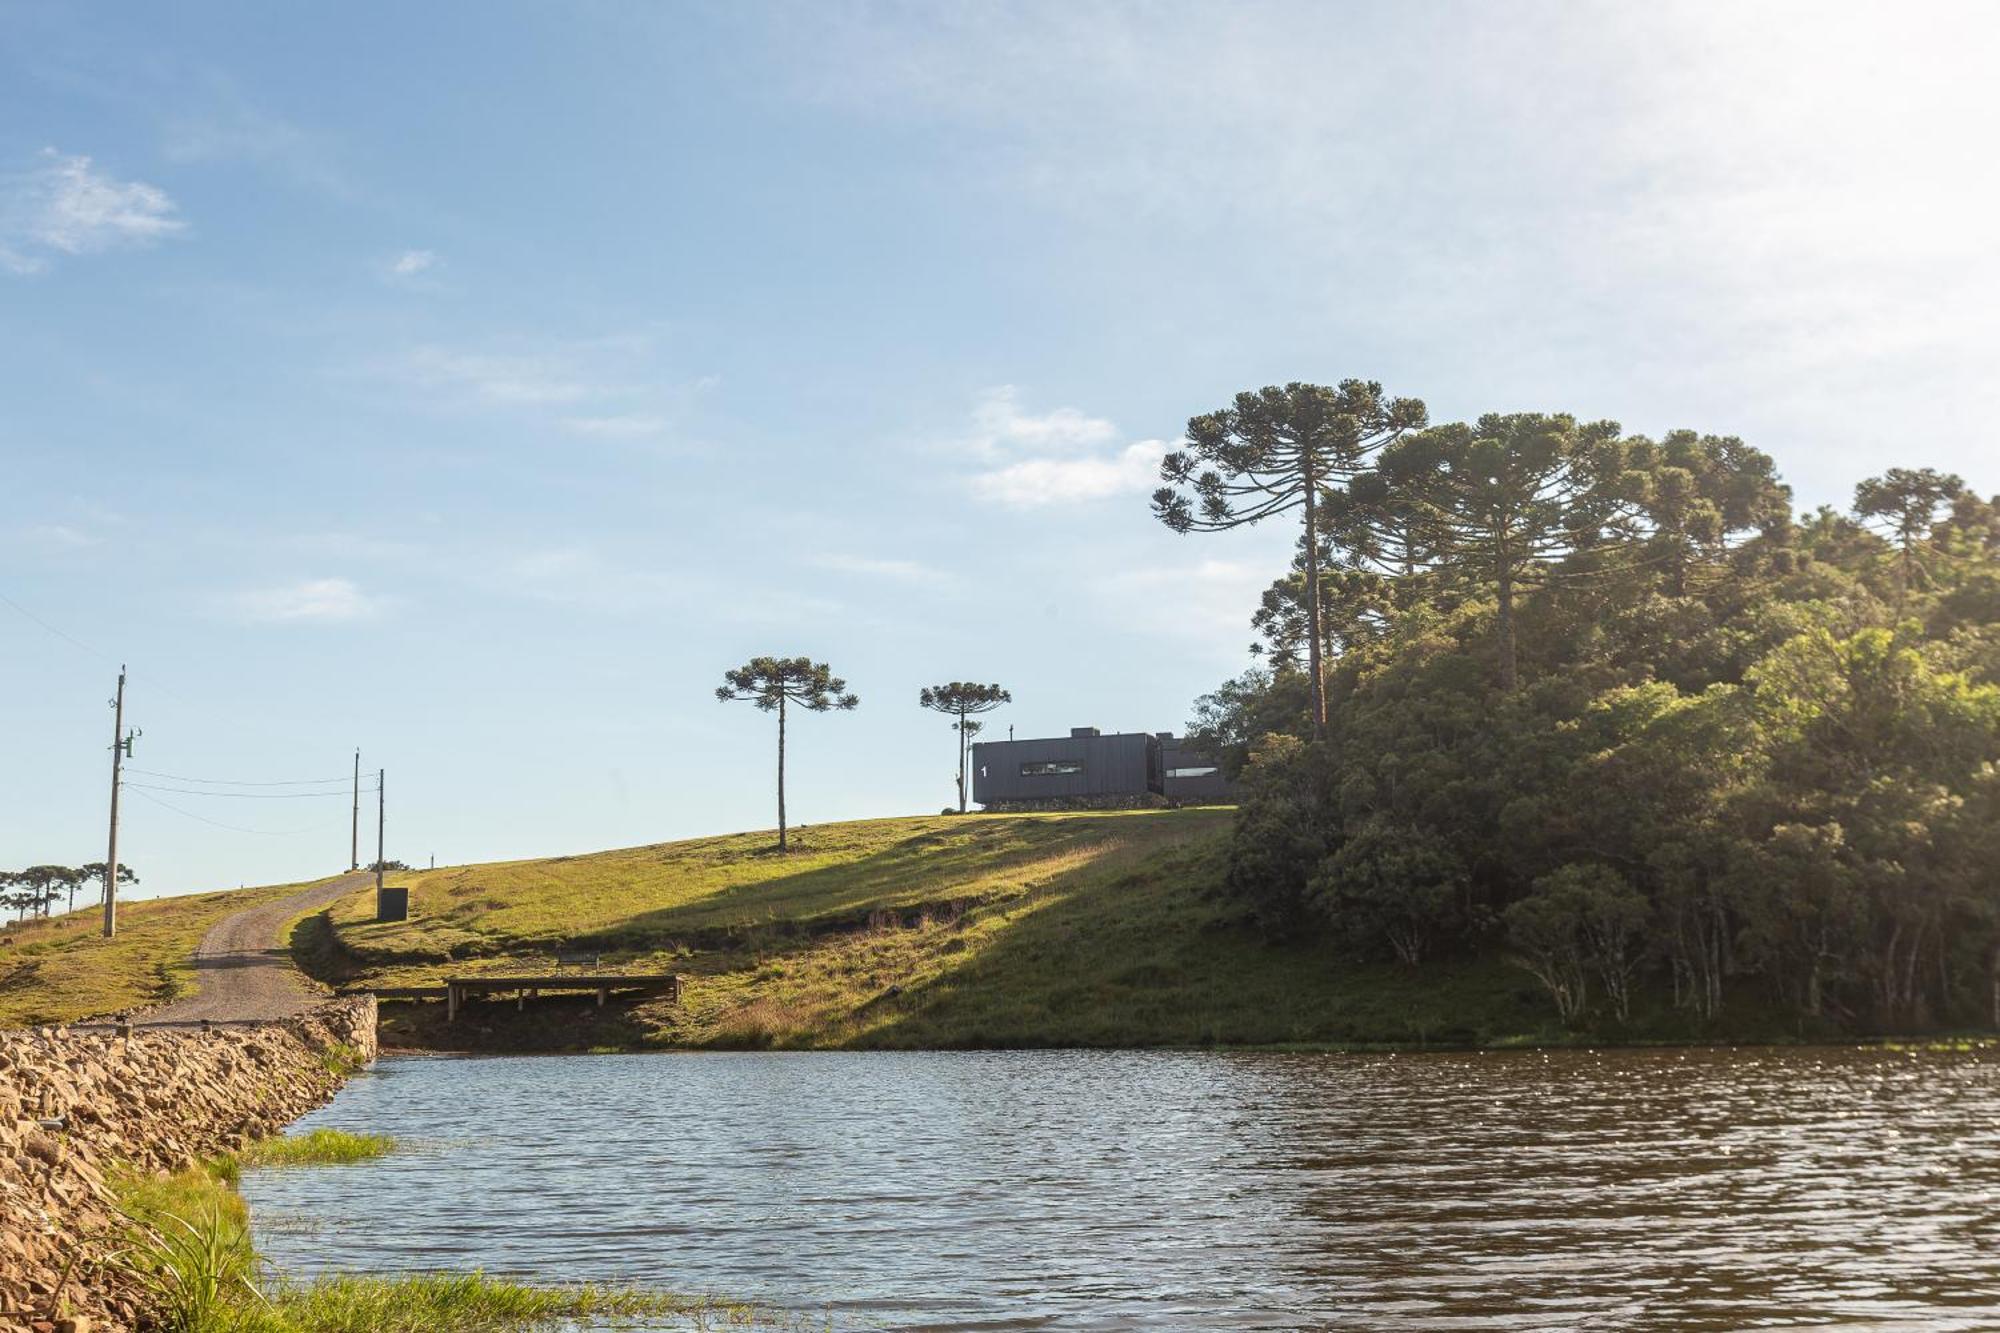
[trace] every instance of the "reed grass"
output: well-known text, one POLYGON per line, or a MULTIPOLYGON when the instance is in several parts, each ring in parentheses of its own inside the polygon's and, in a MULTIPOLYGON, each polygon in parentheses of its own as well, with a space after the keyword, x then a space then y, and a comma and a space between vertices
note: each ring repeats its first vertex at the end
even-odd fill
POLYGON ((395 1151, 394 1137, 377 1134, 359 1134, 332 1128, 316 1128, 301 1134, 288 1134, 260 1140, 245 1147, 237 1156, 242 1165, 254 1167, 276 1167, 345 1164, 373 1160, 395 1151))
POLYGON ((305 1284, 274 1286, 262 1303, 237 1306, 211 1333, 485 1333, 489 1330, 532 1330, 562 1327, 578 1319, 645 1320, 643 1327, 700 1330, 723 1328, 804 1328, 810 1325, 800 1319, 742 1304, 678 1296, 630 1287, 600 1284, 533 1286, 474 1273, 413 1273, 388 1277, 335 1276, 305 1284))
MULTIPOLYGON (((258 1283, 260 1260, 251 1242, 247 1207, 235 1189, 236 1162, 226 1158, 170 1176, 122 1175, 112 1180, 131 1227, 119 1264, 146 1294, 150 1315, 162 1333, 519 1333, 572 1327, 576 1320, 643 1321, 646 1328, 701 1330, 736 1328, 799 1330, 826 1326, 823 1321, 737 1302, 597 1282, 541 1286, 490 1277, 480 1272, 329 1276, 307 1282, 258 1283)), ((298 1143, 292 1162, 361 1160, 350 1152, 372 1155, 387 1139, 324 1130, 266 1143, 298 1143)))

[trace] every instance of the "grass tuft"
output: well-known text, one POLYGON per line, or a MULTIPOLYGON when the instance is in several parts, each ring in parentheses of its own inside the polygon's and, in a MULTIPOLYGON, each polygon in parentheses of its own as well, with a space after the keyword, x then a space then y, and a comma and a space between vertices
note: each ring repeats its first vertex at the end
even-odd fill
POLYGON ((335 1041, 320 1051, 320 1060, 324 1068, 331 1074, 344 1077, 365 1067, 366 1061, 358 1049, 346 1043, 335 1041))
POLYGON ((345 1164, 372 1160, 387 1155, 395 1149, 395 1140, 388 1135, 354 1133, 333 1128, 317 1128, 302 1134, 290 1134, 264 1139, 250 1144, 237 1155, 245 1166, 262 1167, 345 1164))
POLYGON ((333 1276, 308 1284, 273 1288, 266 1304, 240 1306, 217 1333, 480 1333, 501 1329, 547 1329, 585 1318, 622 1320, 671 1318, 679 1328, 702 1329, 725 1327, 801 1328, 806 1326, 791 1317, 745 1305, 600 1284, 540 1287, 492 1278, 480 1273, 440 1273, 374 1277, 333 1276))
MULTIPOLYGON (((701 1331, 725 1327, 805 1330, 825 1323, 745 1304, 606 1284, 529 1285, 471 1273, 431 1273, 388 1276, 329 1276, 309 1282, 256 1285, 260 1261, 251 1244, 247 1208, 233 1187, 234 1162, 228 1159, 169 1176, 121 1175, 111 1180, 130 1222, 130 1237, 118 1261, 147 1294, 150 1316, 162 1333, 500 1333, 567 1328, 579 1319, 648 1320, 647 1326, 701 1331)), ((375 1148, 387 1139, 319 1131, 271 1144, 347 1141, 375 1148)), ((351 1156, 300 1157, 292 1160, 359 1160, 351 1156)))
POLYGON ((117 1182, 130 1227, 128 1243, 117 1261, 145 1293, 152 1317, 164 1333, 208 1333, 226 1327, 237 1308, 262 1302, 253 1284, 257 1260, 249 1238, 247 1210, 229 1183, 230 1173, 218 1165, 158 1178, 131 1177, 117 1182))

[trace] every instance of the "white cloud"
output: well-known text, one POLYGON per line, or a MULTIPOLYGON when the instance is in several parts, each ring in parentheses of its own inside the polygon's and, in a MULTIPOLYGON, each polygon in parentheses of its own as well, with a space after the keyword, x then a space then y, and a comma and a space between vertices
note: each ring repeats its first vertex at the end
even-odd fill
POLYGON ((439 258, 433 251, 421 249, 405 250, 390 263, 390 271, 395 277, 410 278, 423 274, 435 266, 439 258))
POLYGON ((504 591, 542 601, 614 613, 654 611, 685 600, 691 588, 688 578, 680 572, 614 562, 595 548, 566 545, 525 552, 506 562, 499 572, 504 591))
POLYGON ((75 256, 122 248, 144 247, 186 230, 170 197, 158 187, 138 181, 121 181, 98 169, 88 156, 70 156, 46 148, 36 169, 0 180, 0 266, 21 274, 45 270, 52 256, 75 256))
POLYGON ((958 449, 987 464, 970 478, 971 490, 979 497, 1020 508, 1086 502, 1145 490, 1157 480, 1159 462, 1169 446, 1153 439, 1110 448, 1120 435, 1114 422, 1065 405, 1040 414, 1023 411, 1017 388, 1007 384, 979 393, 972 410, 972 432, 962 440, 958 449))
POLYGON ((1387 374, 1392 391, 1427 394, 1444 414, 1536 405, 1610 414, 1648 431, 1690 424, 1739 432, 1777 453, 1801 493, 1831 498, 1878 462, 1885 440, 1924 438, 1934 461, 1991 477, 1993 452, 1967 424, 1999 413, 2000 251, 1990 240, 2000 178, 1987 164, 2000 129, 2000 9, 1966 0, 1907 6, 1779 0, 1737 5, 1670 0, 1648 5, 1348 6, 1246 1, 1230 6, 1151 8, 1101 5, 805 6, 782 38, 798 94, 862 123, 943 125, 959 146, 947 187, 1107 246, 1099 289, 1138 280, 1124 318, 1179 329, 1218 365, 1242 355, 1256 377, 1292 374, 1231 321, 1261 323, 1309 375, 1387 374), (1396 367, 1452 367, 1408 383, 1396 367))
POLYGON ((866 557, 841 554, 826 554, 817 558, 814 563, 822 568, 842 573, 873 577, 909 583, 936 583, 945 581, 950 577, 945 572, 916 561, 899 559, 866 557))
POLYGON ((1021 508, 1084 502, 1146 491, 1158 482, 1160 460, 1169 448, 1163 441, 1151 440, 1133 443, 1114 453, 1071 458, 1038 458, 1022 460, 977 474, 971 479, 976 494, 1021 508))
POLYGON ((394 368, 397 375, 422 388, 454 392, 493 406, 555 406, 580 403, 607 392, 573 356, 560 352, 513 354, 466 353, 429 345, 415 348, 394 368))
POLYGON ((192 104, 170 118, 165 128, 162 149, 169 161, 198 166, 244 163, 258 167, 301 187, 347 201, 357 195, 340 163, 339 144, 252 103, 228 78, 211 73, 192 92, 192 104))
POLYGON ((24 530, 23 536, 33 544, 46 547, 75 550, 97 545, 100 539, 91 533, 67 524, 53 523, 32 526, 24 530))
POLYGON ((668 423, 663 416, 638 413, 566 418, 560 423, 564 429, 578 435, 607 439, 646 439, 660 436, 668 430, 668 423))
POLYGON ((368 596, 351 580, 336 577, 306 580, 242 593, 234 600, 237 609, 252 620, 278 623, 301 622, 345 622, 368 618, 378 614, 385 605, 384 599, 368 596))
POLYGON ((974 452, 988 457, 1018 451, 1040 452, 1055 449, 1085 447, 1104 443, 1116 438, 1116 426, 1106 419, 1091 417, 1073 408, 1061 407, 1039 415, 1025 413, 1019 408, 1017 388, 1005 384, 981 392, 973 409, 974 431, 968 442, 974 452))
POLYGON ((1234 654, 1249 637, 1249 617, 1274 577, 1274 567, 1265 561, 1201 558, 1180 564, 1156 560, 1144 567, 1111 574, 1098 579, 1091 588, 1108 618, 1138 632, 1155 633, 1234 654))

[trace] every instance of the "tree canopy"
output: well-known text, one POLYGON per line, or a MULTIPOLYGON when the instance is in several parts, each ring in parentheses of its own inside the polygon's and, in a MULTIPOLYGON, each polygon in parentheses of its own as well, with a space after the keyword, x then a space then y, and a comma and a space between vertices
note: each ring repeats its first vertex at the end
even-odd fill
POLYGON ((1312 723, 1323 730, 1326 716, 1319 585, 1323 559, 1318 514, 1326 497, 1361 474, 1372 455, 1406 431, 1425 425, 1427 409, 1419 399, 1385 397, 1379 383, 1349 378, 1336 388, 1296 382, 1238 394, 1232 406, 1190 419, 1184 447, 1166 454, 1161 466, 1162 486, 1153 494, 1153 509, 1160 521, 1176 532, 1227 530, 1298 510, 1302 515, 1301 557, 1312 723))
MULTIPOLYGON (((1735 437, 1676 430, 1656 440, 1558 413, 1513 413, 1402 431, 1319 493, 1316 560, 1303 551, 1250 611, 1262 665, 1199 701, 1192 729, 1240 777, 1241 803, 1225 881, 1247 918, 1274 935, 1321 942, 1334 953, 1420 968, 1443 956, 1500 950, 1538 977, 1562 1022, 1711 1024, 1740 1008, 1777 1008, 1805 1031, 1894 1030, 2000 1018, 2000 504, 1931 469, 1894 469, 1858 485, 1852 511, 1795 515, 1773 460, 1735 437), (1325 723, 1317 724, 1310 645, 1324 657, 1325 723), (1314 604, 1304 569, 1324 569, 1314 604)), ((1219 526, 1240 496, 1211 486, 1219 526)))
POLYGON ((777 713, 778 723, 777 778, 778 811, 778 851, 789 850, 785 782, 787 714, 793 706, 817 713, 853 710, 860 700, 825 662, 815 663, 807 657, 785 658, 762 656, 724 672, 725 683, 714 691, 719 702, 749 701, 762 711, 777 713))
POLYGON ((920 707, 951 716, 956 737, 958 811, 964 814, 968 807, 968 754, 971 738, 982 726, 975 716, 991 712, 1011 702, 1011 693, 999 685, 954 681, 946 684, 924 687, 920 691, 920 707))

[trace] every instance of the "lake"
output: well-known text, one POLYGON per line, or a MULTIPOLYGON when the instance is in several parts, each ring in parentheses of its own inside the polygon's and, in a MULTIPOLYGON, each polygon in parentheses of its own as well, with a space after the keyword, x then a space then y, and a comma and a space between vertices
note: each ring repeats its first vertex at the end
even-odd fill
POLYGON ((2000 1054, 1842 1049, 1402 1054, 1398 1055, 1136 1052, 717 1054, 491 1058, 388 1057, 302 1124, 395 1133, 405 1149, 373 1164, 244 1172, 259 1247, 289 1274, 471 1268, 546 1282, 593 1278, 741 1298, 824 1318, 835 1329, 1692 1329, 1844 1323, 1905 1330, 2000 1327, 2000 1054))

